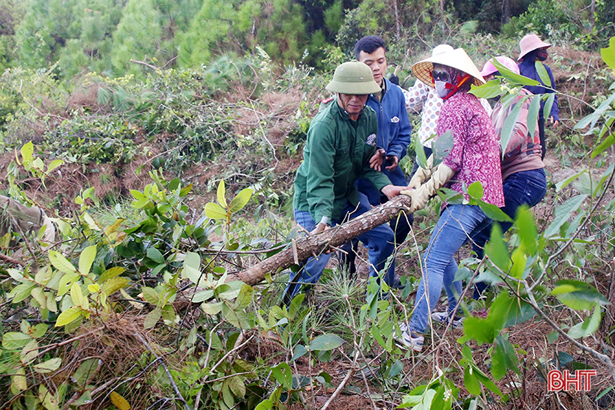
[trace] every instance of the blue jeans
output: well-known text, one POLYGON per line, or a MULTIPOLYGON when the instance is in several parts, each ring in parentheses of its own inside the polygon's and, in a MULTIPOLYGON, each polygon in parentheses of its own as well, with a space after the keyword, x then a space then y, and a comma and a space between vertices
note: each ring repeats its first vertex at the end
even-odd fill
MULTIPOLYGON (((384 224, 356 237, 369 249, 370 277, 377 277, 379 271, 385 268, 387 260, 394 252, 394 234, 389 225, 384 224)), ((291 277, 284 293, 283 302, 287 305, 298 292, 303 284, 314 284, 318 282, 331 255, 323 253, 316 258, 311 256, 306 263, 301 266, 298 272, 291 277)), ((360 194, 360 202, 357 207, 348 202, 342 213, 342 220, 332 220, 333 225, 339 224, 349 219, 353 219, 370 210, 371 206, 365 195, 360 194)), ((297 223, 310 233, 316 226, 310 212, 294 210, 295 219, 297 223)), ((395 263, 393 259, 385 277, 386 283, 392 286, 394 282, 395 263)))
POLYGON ((423 274, 418 288, 413 315, 410 324, 410 329, 416 333, 423 333, 427 328, 429 316, 439 300, 443 285, 448 297, 448 311, 451 316, 457 311, 457 300, 461 293, 461 282, 453 282, 458 267, 453 255, 471 236, 492 222, 478 206, 472 205, 449 205, 444 209, 432 234, 423 258, 423 274))
MULTIPOLYGON (((540 202, 545 197, 547 186, 546 177, 544 169, 538 169, 536 170, 522 171, 510 175, 503 183, 503 191, 505 199, 505 205, 502 209, 511 219, 515 218, 517 209, 522 205, 526 205, 531 208, 540 202)), ((492 225, 491 224, 472 237, 472 247, 478 258, 482 260, 484 252, 484 246, 490 238, 492 225)), ((487 289, 488 285, 482 282, 475 282, 474 299, 478 299, 483 292, 487 289)), ((513 223, 509 222, 499 222, 503 234, 512 227, 513 223)))

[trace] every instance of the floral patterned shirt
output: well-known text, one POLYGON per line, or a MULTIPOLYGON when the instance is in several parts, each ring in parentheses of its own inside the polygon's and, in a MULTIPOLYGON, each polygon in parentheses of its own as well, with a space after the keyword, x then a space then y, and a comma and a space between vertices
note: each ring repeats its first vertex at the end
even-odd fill
MULTIPOLYGON (((454 145, 448 156, 442 162, 456 172, 456 173, 446 186, 458 192, 463 193, 463 185, 468 186, 477 181, 482 184, 484 193, 482 200, 499 207, 503 207, 505 203, 502 188, 502 176, 500 162, 500 149, 493 124, 489 116, 475 96, 466 92, 458 92, 443 103, 436 130, 438 137, 451 130, 454 140, 454 145)), ((469 199, 465 193, 465 198, 469 199)))
MULTIPOLYGON (((406 108, 410 113, 421 114, 421 125, 418 132, 418 137, 422 145, 428 148, 432 148, 432 142, 435 138, 437 122, 443 102, 438 96, 434 88, 427 85, 420 80, 416 80, 415 84, 407 90, 403 89, 406 104, 406 108)), ((481 104, 488 114, 491 115, 491 107, 486 100, 480 99, 481 104)))

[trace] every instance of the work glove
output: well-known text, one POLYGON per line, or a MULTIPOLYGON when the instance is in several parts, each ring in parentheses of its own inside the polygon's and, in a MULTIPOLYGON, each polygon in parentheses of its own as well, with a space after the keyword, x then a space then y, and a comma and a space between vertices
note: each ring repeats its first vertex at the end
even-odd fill
POLYGON ((440 164, 433 173, 428 181, 416 189, 408 190, 403 190, 399 193, 412 197, 411 205, 408 213, 412 213, 425 207, 429 199, 436 194, 438 190, 442 187, 457 173, 445 164, 440 164))
POLYGON ((408 185, 408 189, 416 189, 420 187, 422 183, 431 177, 433 170, 433 154, 427 159, 427 167, 426 169, 419 167, 411 179, 408 185))

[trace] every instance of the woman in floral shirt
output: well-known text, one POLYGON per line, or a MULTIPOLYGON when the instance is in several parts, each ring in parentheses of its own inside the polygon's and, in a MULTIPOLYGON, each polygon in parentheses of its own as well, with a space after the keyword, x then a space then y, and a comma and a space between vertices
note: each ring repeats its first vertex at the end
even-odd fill
POLYGON ((443 322, 453 321, 453 327, 462 325, 462 318, 455 316, 457 309, 457 299, 461 292, 461 283, 452 281, 458 268, 453 256, 474 232, 478 232, 491 222, 479 206, 467 204, 469 198, 463 189, 477 181, 483 186, 483 201, 499 207, 504 206, 499 146, 492 121, 477 98, 468 92, 472 83, 479 85, 484 84, 484 79, 470 58, 463 49, 456 49, 424 60, 413 65, 412 71, 420 80, 434 88, 443 102, 435 134, 439 137, 450 130, 455 143, 450 153, 437 168, 428 170, 420 169, 411 180, 407 190, 401 192, 412 197, 411 212, 422 209, 430 198, 443 186, 461 193, 465 199, 462 204, 446 204, 434 229, 427 248, 423 256, 422 276, 417 293, 413 315, 409 325, 402 324, 399 341, 416 351, 422 351, 424 332, 428 325, 429 315, 434 321, 443 322), (443 285, 448 295, 448 312, 432 312, 439 299, 443 285))

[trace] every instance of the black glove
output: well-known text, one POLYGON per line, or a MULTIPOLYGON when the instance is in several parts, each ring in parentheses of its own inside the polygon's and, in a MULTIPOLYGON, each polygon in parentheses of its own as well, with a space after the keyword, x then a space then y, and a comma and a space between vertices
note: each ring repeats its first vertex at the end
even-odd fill
POLYGON ((394 74, 392 74, 389 79, 390 82, 394 84, 399 86, 399 77, 394 74))

